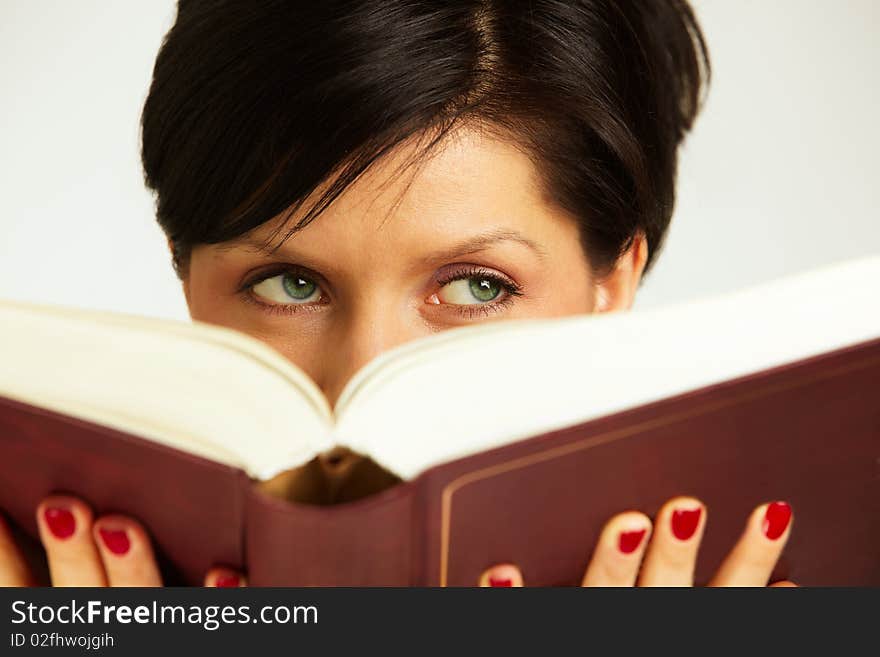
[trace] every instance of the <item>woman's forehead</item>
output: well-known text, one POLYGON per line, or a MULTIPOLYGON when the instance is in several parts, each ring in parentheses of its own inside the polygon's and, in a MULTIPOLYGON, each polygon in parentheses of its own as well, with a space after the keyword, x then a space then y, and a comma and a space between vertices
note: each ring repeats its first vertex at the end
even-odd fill
MULTIPOLYGON (((377 162, 352 184, 315 220, 290 236, 300 248, 351 241, 358 238, 397 241, 416 250, 424 243, 433 243, 445 238, 458 243, 464 240, 486 240, 503 234, 523 242, 535 241, 528 236, 547 230, 547 222, 561 212, 544 201, 537 172, 529 158, 513 144, 472 131, 462 131, 440 144, 427 158, 411 164, 419 145, 406 142, 377 162)), ((295 214, 284 213, 259 227, 240 240, 230 241, 229 246, 245 245, 277 247, 330 183, 315 190, 295 214)))

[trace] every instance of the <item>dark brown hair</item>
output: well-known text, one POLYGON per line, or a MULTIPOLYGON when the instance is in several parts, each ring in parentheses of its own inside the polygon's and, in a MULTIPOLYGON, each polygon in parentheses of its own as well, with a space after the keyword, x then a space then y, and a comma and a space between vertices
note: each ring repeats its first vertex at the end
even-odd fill
POLYGON ((578 220, 586 253, 596 272, 609 268, 640 231, 646 234, 651 262, 657 255, 673 211, 678 147, 697 115, 710 74, 708 53, 695 16, 685 0, 324 0, 317 2, 230 0, 207 2, 180 0, 176 20, 159 50, 142 116, 142 156, 146 185, 156 192, 157 219, 174 246, 176 268, 182 273, 193 245, 226 241, 242 235, 288 210, 293 215, 322 183, 327 188, 290 233, 314 219, 372 163, 410 136, 432 135, 418 154, 427 154, 451 129, 471 123, 517 143, 531 158, 541 175, 546 197, 578 220))

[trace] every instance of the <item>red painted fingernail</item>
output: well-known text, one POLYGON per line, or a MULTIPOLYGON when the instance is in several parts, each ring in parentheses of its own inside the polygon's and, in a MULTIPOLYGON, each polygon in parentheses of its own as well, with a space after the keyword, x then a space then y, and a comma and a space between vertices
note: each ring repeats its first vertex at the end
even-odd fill
POLYGON ((44 511, 44 519, 51 532, 56 538, 63 539, 68 538, 74 534, 76 528, 76 524, 74 516, 69 510, 61 508, 46 508, 44 511))
POLYGON ((694 509, 680 509, 673 512, 671 520, 671 525, 672 531, 675 537, 680 540, 685 541, 693 536, 699 524, 702 511, 701 507, 694 509))
POLYGON ((215 586, 217 587, 232 588, 239 587, 240 581, 239 575, 231 574, 218 575, 215 581, 215 586))
POLYGON ((785 531, 789 524, 792 512, 790 505, 782 501, 777 501, 768 504, 763 521, 763 531, 767 538, 774 540, 779 538, 785 531))
POLYGON ((99 528, 99 533, 103 542, 109 551, 117 555, 123 555, 127 553, 130 548, 130 541, 125 530, 115 530, 99 528))
POLYGON ((490 587, 513 587, 513 582, 511 578, 498 578, 490 576, 489 581, 490 587))
POLYGON ((639 530, 620 532, 619 537, 618 546, 620 551, 626 554, 634 552, 640 545, 646 533, 646 529, 639 530))

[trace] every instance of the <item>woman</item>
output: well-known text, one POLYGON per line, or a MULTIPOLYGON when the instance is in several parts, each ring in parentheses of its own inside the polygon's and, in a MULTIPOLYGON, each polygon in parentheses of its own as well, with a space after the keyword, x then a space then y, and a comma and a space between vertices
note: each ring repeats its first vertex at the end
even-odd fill
MULTIPOLYGON (((434 332, 475 322, 615 311, 630 308, 640 281, 659 251, 672 212, 678 146, 695 119, 709 71, 705 45, 691 10, 684 0, 458 1, 355 0, 323 3, 242 2, 198 3, 180 1, 178 15, 159 52, 142 119, 142 153, 147 185, 157 193, 157 217, 166 234, 192 318, 243 331, 270 344, 310 374, 332 402, 354 371, 386 349, 434 332)), ((146 529, 124 515, 93 518, 87 506, 76 498, 52 496, 36 511, 54 585, 161 585, 146 529)), ((690 585, 708 512, 697 499, 671 499, 653 519, 634 510, 608 521, 584 575, 584 585, 690 585)), ((713 581, 720 585, 766 585, 791 529, 791 510, 784 502, 759 506, 713 581)), ((30 577, 8 534, 0 537, 4 581, 24 584, 30 577)), ((523 576, 513 563, 487 569, 480 585, 522 586, 523 576)), ((243 585, 245 576, 219 567, 206 575, 207 585, 243 585)), ((324 457, 329 470, 354 455, 336 453, 324 457)))

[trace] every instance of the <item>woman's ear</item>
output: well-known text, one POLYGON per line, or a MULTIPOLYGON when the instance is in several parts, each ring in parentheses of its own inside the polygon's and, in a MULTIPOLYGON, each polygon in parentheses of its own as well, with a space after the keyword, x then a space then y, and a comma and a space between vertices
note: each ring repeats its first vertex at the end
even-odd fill
POLYGON ((606 312, 629 309, 632 305, 647 261, 648 253, 648 245, 644 233, 639 232, 633 239, 629 249, 621 255, 610 272, 596 283, 595 305, 594 312, 606 312))

